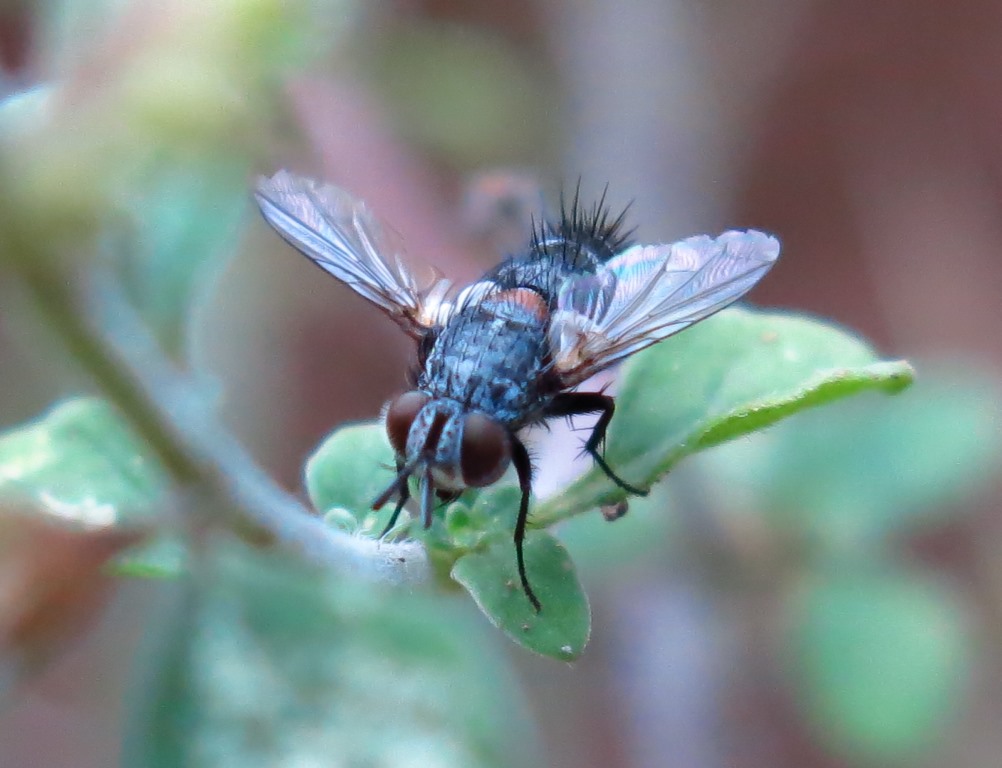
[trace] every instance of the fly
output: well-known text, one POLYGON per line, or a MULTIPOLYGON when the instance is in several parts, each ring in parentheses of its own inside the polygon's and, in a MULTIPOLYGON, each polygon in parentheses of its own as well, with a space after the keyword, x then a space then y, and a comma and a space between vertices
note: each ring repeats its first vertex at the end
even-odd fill
POLYGON ((630 494, 646 495, 646 491, 621 479, 599 452, 615 409, 613 398, 601 392, 576 391, 576 387, 598 372, 719 311, 747 293, 778 259, 780 244, 775 238, 755 230, 726 232, 715 238, 701 235, 670 244, 635 245, 624 230, 624 214, 613 217, 602 200, 590 210, 580 207, 577 193, 557 219, 534 225, 525 248, 458 292, 442 278, 420 289, 366 207, 338 188, 281 171, 257 182, 255 195, 265 220, 292 246, 393 318, 419 345, 414 388, 390 401, 386 410, 386 430, 395 454, 396 476, 372 504, 377 510, 396 496, 396 506, 384 533, 392 528, 410 496, 409 478, 416 477, 422 524, 430 527, 435 498, 454 499, 466 488, 491 486, 513 464, 522 496, 513 536, 518 572, 524 592, 537 612, 542 607, 527 578, 523 550, 533 471, 528 452, 519 435, 527 427, 554 418, 596 413, 599 417, 583 448, 612 482, 630 494))

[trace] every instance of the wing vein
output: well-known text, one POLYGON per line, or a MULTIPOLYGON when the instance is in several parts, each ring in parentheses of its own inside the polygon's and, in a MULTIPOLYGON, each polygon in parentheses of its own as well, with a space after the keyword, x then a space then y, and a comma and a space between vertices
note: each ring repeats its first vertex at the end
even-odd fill
POLYGON ((562 287, 550 332, 557 369, 567 384, 578 383, 629 355, 655 343, 719 311, 744 295, 765 275, 779 256, 778 240, 758 231, 727 231, 715 239, 700 235, 669 245, 635 246, 605 262, 596 274, 574 278, 562 287), (591 293, 600 286, 614 288, 610 301, 595 301, 591 293))

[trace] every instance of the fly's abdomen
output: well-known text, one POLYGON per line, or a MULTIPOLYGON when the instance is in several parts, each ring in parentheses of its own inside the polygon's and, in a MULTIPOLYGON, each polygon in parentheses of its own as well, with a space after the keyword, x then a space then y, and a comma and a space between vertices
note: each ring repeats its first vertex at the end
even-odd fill
POLYGON ((549 354, 546 332, 547 307, 540 295, 526 288, 499 292, 463 309, 443 330, 427 358, 418 386, 435 397, 443 397, 459 401, 470 410, 482 411, 514 430, 535 419, 544 404, 544 366, 549 354))

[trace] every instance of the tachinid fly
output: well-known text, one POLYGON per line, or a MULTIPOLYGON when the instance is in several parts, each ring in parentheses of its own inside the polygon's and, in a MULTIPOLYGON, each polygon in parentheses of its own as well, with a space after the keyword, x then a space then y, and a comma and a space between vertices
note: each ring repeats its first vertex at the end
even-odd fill
POLYGON ((392 400, 386 411, 386 430, 396 456, 396 478, 373 502, 374 510, 398 497, 387 531, 393 526, 410 495, 408 477, 417 477, 423 526, 430 526, 435 497, 453 499, 466 488, 492 485, 513 463, 522 494, 514 535, 518 572, 526 595, 538 612, 541 606, 526 576, 523 548, 533 470, 519 431, 552 417, 599 414, 584 448, 613 482, 634 495, 647 493, 623 480, 608 466, 599 450, 614 412, 614 399, 600 392, 579 392, 574 389, 594 374, 726 307, 751 289, 775 263, 780 249, 777 239, 757 231, 728 231, 716 238, 696 236, 672 244, 632 245, 623 230, 623 216, 611 217, 603 202, 585 211, 576 197, 557 219, 534 226, 523 252, 507 259, 472 284, 455 293, 450 282, 440 278, 422 290, 382 237, 378 224, 363 205, 339 189, 282 171, 257 183, 256 198, 266 221, 290 244, 393 318, 419 344, 416 388, 392 400))

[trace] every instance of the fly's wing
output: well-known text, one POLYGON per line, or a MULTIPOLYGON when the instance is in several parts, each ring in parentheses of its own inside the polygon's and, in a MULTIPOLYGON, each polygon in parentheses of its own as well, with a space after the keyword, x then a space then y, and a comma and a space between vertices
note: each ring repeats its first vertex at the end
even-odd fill
POLYGON ((717 312, 744 295, 766 274, 779 256, 780 246, 778 240, 759 231, 728 231, 714 239, 704 235, 669 244, 631 247, 602 265, 596 273, 572 278, 561 286, 549 331, 555 369, 567 386, 573 386, 601 370, 717 312))
POLYGON ((364 205, 339 188, 295 175, 283 170, 269 178, 261 177, 255 187, 255 198, 265 219, 281 237, 323 269, 383 310, 411 335, 419 338, 432 328, 443 325, 452 307, 444 299, 451 286, 449 281, 438 279, 426 290, 418 290, 413 277, 402 264, 395 250, 388 248, 379 224, 364 205))

